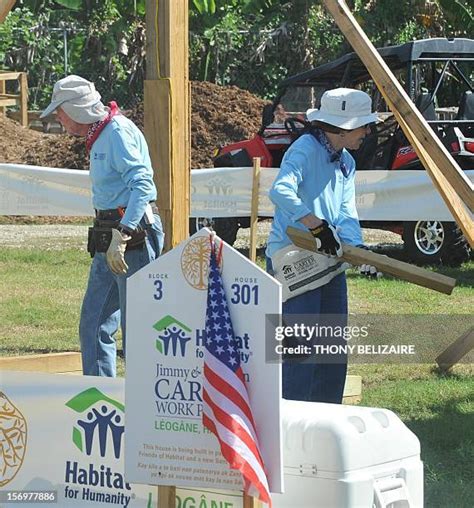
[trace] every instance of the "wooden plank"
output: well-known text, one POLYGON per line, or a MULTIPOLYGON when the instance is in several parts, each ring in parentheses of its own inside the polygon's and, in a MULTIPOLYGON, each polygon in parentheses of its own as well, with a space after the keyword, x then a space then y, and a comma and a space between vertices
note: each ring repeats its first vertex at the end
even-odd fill
MULTIPOLYGON (((452 293, 456 283, 455 279, 407 263, 363 249, 343 244, 343 254, 342 259, 355 266, 366 264, 374 265, 379 270, 383 272, 415 284, 449 295, 452 293)), ((314 238, 309 231, 305 231, 292 227, 288 227, 286 231, 289 237, 296 246, 311 251, 317 252, 314 238)))
POLYGON ((28 94, 27 73, 21 73, 20 78, 20 106, 21 122, 20 122, 23 127, 28 127, 28 94))
POLYGON ((0 97, 0 106, 4 107, 9 106, 14 106, 18 105, 19 99, 5 98, 0 97))
POLYGON ((468 353, 474 348, 474 327, 471 327, 436 358, 436 362, 441 370, 447 371, 453 367, 457 363, 468 353))
MULTIPOLYGON (((333 16, 339 27, 360 58, 367 68, 387 103, 393 112, 397 111, 402 116, 422 145, 428 147, 433 160, 443 174, 451 183, 456 192, 468 207, 470 211, 474 211, 474 186, 463 172, 422 116, 375 48, 365 34, 351 13, 344 0, 323 0, 326 7, 333 16)), ((434 181, 437 176, 426 167, 427 172, 434 181)), ((449 197, 439 188, 442 196, 447 204, 449 197)), ((461 219, 455 215, 458 224, 461 219)))
POLYGON ((261 165, 261 161, 260 157, 255 157, 253 160, 253 172, 252 195, 251 204, 250 235, 249 258, 252 262, 256 263, 257 237, 258 216, 259 202, 260 174, 261 165))
POLYGON ((176 486, 167 486, 159 485, 158 488, 158 508, 175 508, 176 504, 176 486))
POLYGON ((0 80, 7 81, 12 80, 18 80, 22 72, 10 71, 0 71, 0 80))
POLYGON ((188 0, 147 0, 146 7, 147 33, 147 82, 156 81, 161 84, 152 87, 149 83, 145 88, 149 90, 145 97, 145 133, 149 146, 159 195, 158 204, 162 218, 165 232, 165 250, 171 248, 187 237, 189 232, 190 182, 190 128, 189 105, 188 48, 188 0), (156 124, 160 114, 162 129, 151 129, 149 125, 156 124))
POLYGON ((346 378, 343 395, 344 398, 349 397, 361 396, 362 390, 362 377, 358 375, 347 375, 346 378))
POLYGON ((60 353, 30 355, 10 357, 4 357, 0 358, 0 370, 6 370, 53 373, 68 373, 73 372, 78 373, 82 373, 82 369, 81 354, 76 352, 62 352, 60 353))
POLYGON ((0 23, 2 23, 3 22, 14 5, 16 0, 0 0, 0 23))

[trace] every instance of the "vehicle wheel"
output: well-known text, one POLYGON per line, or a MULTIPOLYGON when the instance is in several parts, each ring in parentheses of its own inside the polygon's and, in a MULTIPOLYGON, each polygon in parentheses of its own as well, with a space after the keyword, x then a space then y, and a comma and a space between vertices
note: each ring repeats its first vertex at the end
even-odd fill
POLYGON ((238 219, 234 218, 207 218, 199 217, 197 218, 190 218, 189 226, 190 234, 192 234, 204 227, 208 227, 214 230, 220 238, 230 245, 234 245, 239 227, 238 219))
POLYGON ((408 222, 404 223, 404 228, 403 235, 405 251, 410 259, 415 262, 425 264, 443 264, 449 266, 458 266, 469 259, 469 247, 461 231, 456 224, 451 222, 429 221, 420 221, 416 222, 408 222))

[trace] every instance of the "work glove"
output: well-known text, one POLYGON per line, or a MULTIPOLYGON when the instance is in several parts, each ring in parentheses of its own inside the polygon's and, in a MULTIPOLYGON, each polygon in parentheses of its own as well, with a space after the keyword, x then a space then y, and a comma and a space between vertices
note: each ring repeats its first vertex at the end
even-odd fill
POLYGON ((334 227, 329 225, 327 221, 323 220, 320 226, 314 228, 310 228, 311 233, 315 239, 317 250, 331 257, 341 257, 343 253, 342 245, 334 227))
MULTIPOLYGON (((382 277, 383 277, 383 273, 378 270, 375 266, 368 264, 361 264, 363 265, 359 265, 358 270, 360 274, 366 277, 374 279, 378 279, 382 277)), ((361 245, 357 245, 357 247, 365 250, 371 250, 366 245, 360 244, 361 245)))
POLYGON ((112 238, 106 254, 107 264, 112 272, 117 275, 123 275, 127 273, 128 267, 125 261, 125 252, 127 243, 132 237, 116 229, 112 229, 112 238))

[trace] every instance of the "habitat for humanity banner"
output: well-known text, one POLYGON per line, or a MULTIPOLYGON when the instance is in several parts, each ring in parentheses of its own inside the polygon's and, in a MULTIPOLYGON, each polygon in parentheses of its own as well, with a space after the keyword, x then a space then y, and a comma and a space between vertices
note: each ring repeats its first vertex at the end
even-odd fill
MULTIPOLYGON (((0 474, 1 500, 6 503, 13 500, 5 496, 9 493, 42 493, 43 501, 51 501, 51 506, 68 507, 155 507, 157 500, 155 487, 131 485, 124 477, 123 457, 124 431, 124 393, 123 380, 93 377, 11 372, 0 372, 0 434, 2 445, 0 449, 0 474)), ((31 506, 32 497, 24 506, 31 506)))
MULTIPOLYGON (((207 341, 205 326, 210 247, 209 230, 203 229, 130 277, 127 282, 127 359, 126 404, 133 417, 127 419, 126 453, 125 457, 127 477, 136 482, 189 487, 243 490, 242 474, 230 469, 222 455, 218 441, 203 425, 203 359, 207 341)), ((283 487, 280 410, 281 391, 280 364, 265 362, 265 316, 279 313, 281 302, 281 289, 278 282, 231 247, 224 244, 222 260, 222 277, 236 341, 236 345, 225 344, 226 326, 215 323, 219 354, 231 356, 232 361, 239 359, 245 378, 262 457, 267 473, 271 492, 281 492, 283 487)), ((231 408, 225 381, 220 382, 221 409, 238 413, 236 405, 231 408)), ((217 300, 213 300, 211 290, 209 305, 218 317, 217 300)))
MULTIPOLYGON (((93 214, 90 192, 89 171, 58 169, 12 164, 0 164, 0 215, 58 215, 89 216, 93 214)), ((453 221, 451 214, 425 171, 378 171, 356 171, 356 196, 359 219, 369 221, 404 221, 427 220, 453 221)), ((252 180, 252 168, 214 168, 210 169, 191 170, 191 217, 249 217, 251 212, 252 180)), ((268 191, 278 171, 274 168, 262 168, 259 195, 259 216, 264 217, 273 217, 274 207, 268 197, 268 191)), ((474 170, 464 172, 474 182, 474 170)))
MULTIPOLYGON (((18 506, 31 507, 33 503, 58 508, 91 507, 103 508, 126 507, 156 508, 158 504, 158 489, 153 486, 136 485, 128 482, 124 475, 124 379, 2 371, 0 375, 0 507, 18 506)), ((176 489, 176 508, 242 508, 242 496, 236 493, 214 490, 176 489)))

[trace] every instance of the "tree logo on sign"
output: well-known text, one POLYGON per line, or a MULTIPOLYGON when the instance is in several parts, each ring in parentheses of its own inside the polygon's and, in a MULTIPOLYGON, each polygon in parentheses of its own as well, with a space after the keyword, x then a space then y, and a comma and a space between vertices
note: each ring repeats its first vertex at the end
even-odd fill
POLYGON ((11 481, 12 481, 22 466, 26 450, 27 436, 27 425, 24 417, 3 392, 0 392, 0 487, 3 487, 11 481))
POLYGON ((184 248, 181 257, 181 266, 183 275, 185 279, 194 289, 203 290, 207 290, 209 265, 210 247, 209 236, 200 236, 190 240, 184 248))

